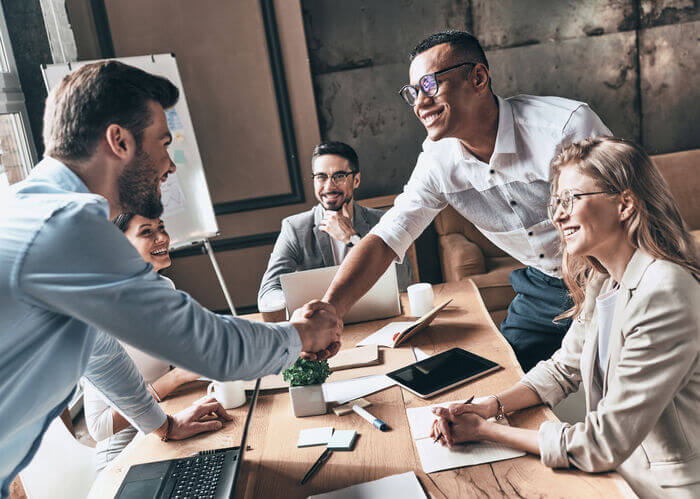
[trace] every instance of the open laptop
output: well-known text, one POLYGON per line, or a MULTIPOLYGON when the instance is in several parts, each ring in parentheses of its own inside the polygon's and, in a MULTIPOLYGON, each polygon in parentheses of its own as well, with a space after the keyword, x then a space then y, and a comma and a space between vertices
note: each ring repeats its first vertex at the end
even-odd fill
MULTIPOLYGON (((396 267, 393 262, 371 289, 353 305, 344 317, 344 323, 362 322, 395 316, 401 313, 396 267)), ((290 316, 296 309, 301 307, 309 301, 322 298, 336 274, 339 266, 333 266, 285 274, 280 277, 282 289, 290 316)))
POLYGON ((240 447, 234 447, 201 451, 196 455, 184 458, 135 465, 130 468, 114 499, 206 498, 216 499, 233 498, 246 446, 248 430, 256 402, 261 379, 257 379, 244 426, 240 447))

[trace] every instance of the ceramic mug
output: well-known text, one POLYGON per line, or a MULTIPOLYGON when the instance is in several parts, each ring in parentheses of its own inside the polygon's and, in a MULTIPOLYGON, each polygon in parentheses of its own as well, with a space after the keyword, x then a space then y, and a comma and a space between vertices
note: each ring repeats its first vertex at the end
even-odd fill
POLYGON ((434 294, 432 287, 429 283, 418 283, 408 286, 407 289, 411 316, 420 317, 433 310, 434 294))
POLYGON ((217 401, 226 409, 232 409, 244 405, 246 402, 246 396, 243 381, 227 381, 223 382, 219 381, 212 381, 207 388, 207 396, 209 396, 213 393, 217 401))

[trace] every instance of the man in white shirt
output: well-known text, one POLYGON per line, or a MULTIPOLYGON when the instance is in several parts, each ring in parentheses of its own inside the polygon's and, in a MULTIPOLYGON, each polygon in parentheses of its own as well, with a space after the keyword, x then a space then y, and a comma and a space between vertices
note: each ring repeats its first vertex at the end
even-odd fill
POLYGON ((585 103, 554 97, 518 96, 504 99, 492 94, 488 63, 478 40, 466 32, 447 31, 430 35, 411 52, 410 83, 399 91, 426 129, 428 135, 410 180, 389 212, 344 262, 324 299, 335 306, 341 315, 374 283, 391 261, 402 259, 406 250, 441 210, 450 204, 494 243, 528 267, 511 273, 511 281, 517 294, 501 327, 501 331, 513 347, 523 368, 527 370, 540 360, 548 358, 559 346, 569 324, 565 321, 553 324, 553 318, 570 306, 566 290, 561 278, 558 234, 548 218, 546 208, 549 195, 549 164, 554 155, 566 144, 592 136, 612 134, 585 103))
MULTIPOLYGON (((324 142, 315 147, 312 156, 312 173, 315 196, 319 203, 309 210, 283 219, 280 233, 269 260, 267 269, 262 279, 258 297, 258 305, 262 310, 280 308, 285 301, 279 279, 282 274, 303 270, 339 265, 354 246, 365 236, 384 214, 382 210, 364 207, 354 201, 355 190, 359 187, 361 178, 358 156, 352 147, 342 142, 324 142)), ((405 262, 397 266, 398 287, 403 291, 411 283, 410 266, 405 262)))

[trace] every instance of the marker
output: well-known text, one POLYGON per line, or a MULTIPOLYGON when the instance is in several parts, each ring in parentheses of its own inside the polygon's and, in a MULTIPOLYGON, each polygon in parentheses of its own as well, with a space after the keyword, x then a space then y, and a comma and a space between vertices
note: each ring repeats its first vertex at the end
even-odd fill
POLYGON ((367 411, 358 405, 353 405, 352 410, 359 415, 368 422, 382 431, 387 431, 389 428, 387 424, 383 421, 375 417, 367 411))

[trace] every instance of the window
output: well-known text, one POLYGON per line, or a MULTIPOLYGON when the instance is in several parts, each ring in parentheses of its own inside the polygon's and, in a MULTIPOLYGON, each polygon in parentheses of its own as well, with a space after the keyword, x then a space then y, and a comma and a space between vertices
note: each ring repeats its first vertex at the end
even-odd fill
POLYGON ((2 11, 0 9, 0 195, 7 190, 10 185, 22 179, 29 173, 36 156, 32 141, 30 141, 27 111, 9 39, 8 31, 2 11))

